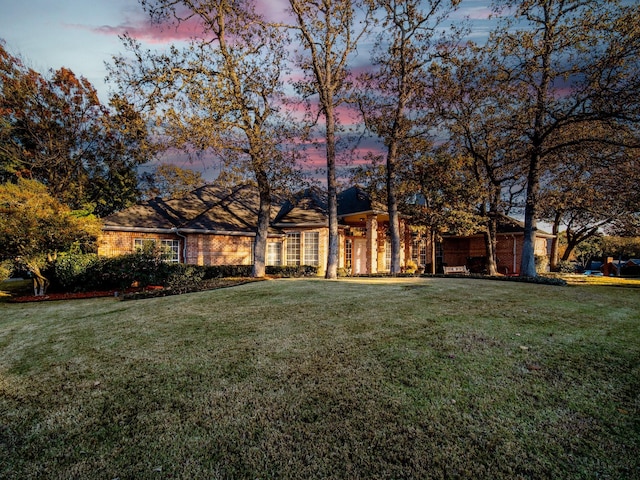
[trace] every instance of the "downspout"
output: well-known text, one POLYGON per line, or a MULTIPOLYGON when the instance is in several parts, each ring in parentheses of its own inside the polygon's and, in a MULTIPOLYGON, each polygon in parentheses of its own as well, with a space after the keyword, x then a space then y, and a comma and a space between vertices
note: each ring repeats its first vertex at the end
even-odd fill
POLYGON ((172 229, 176 234, 176 235, 183 239, 183 253, 182 251, 183 257, 183 263, 187 264, 187 238, 185 235, 181 234, 178 228, 174 228, 172 229))
POLYGON ((517 269, 517 245, 516 236, 512 234, 513 244, 513 274, 517 273, 516 267, 517 269))

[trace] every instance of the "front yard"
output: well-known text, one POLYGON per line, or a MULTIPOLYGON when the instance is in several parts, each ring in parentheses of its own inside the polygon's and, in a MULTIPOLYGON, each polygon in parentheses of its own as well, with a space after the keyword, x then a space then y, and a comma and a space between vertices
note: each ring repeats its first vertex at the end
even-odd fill
POLYGON ((272 280, 219 290, 130 302, 108 298, 27 304, 0 303, 0 478, 150 478, 477 478, 640 479, 640 289, 589 285, 561 287, 467 279, 409 279, 272 280))

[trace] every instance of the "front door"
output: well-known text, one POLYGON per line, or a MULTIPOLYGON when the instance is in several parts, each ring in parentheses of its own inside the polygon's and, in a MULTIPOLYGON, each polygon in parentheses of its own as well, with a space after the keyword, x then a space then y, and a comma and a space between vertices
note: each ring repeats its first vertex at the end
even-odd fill
POLYGON ((366 253, 366 238, 355 238, 353 242, 353 259, 352 263, 353 267, 353 274, 356 275, 369 273, 367 272, 366 253))

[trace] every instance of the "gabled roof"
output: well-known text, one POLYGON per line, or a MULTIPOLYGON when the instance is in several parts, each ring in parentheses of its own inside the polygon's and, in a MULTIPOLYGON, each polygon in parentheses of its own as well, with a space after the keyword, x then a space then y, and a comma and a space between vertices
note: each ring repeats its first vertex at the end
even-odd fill
MULTIPOLYGON (((251 233, 255 231, 259 202, 258 190, 248 183, 231 188, 207 185, 197 189, 180 198, 167 200, 155 199, 136 205, 107 217, 103 220, 105 230, 169 230, 178 228, 182 231, 217 232, 222 233, 251 233)), ((278 234, 281 232, 270 228, 270 234, 278 234)))
POLYGON ((320 225, 325 226, 328 222, 327 194, 318 188, 313 187, 303 190, 290 199, 285 201, 273 222, 274 225, 280 227, 291 225, 320 225))
POLYGON ((361 188, 357 186, 353 186, 338 194, 337 198, 338 206, 338 216, 343 216, 364 213, 386 213, 386 207, 380 203, 372 201, 369 195, 361 188))
MULTIPOLYGON (((167 232, 179 229, 183 232, 196 233, 251 234, 255 233, 259 204, 259 195, 256 187, 250 184, 243 184, 232 188, 208 185, 197 189, 180 198, 167 200, 155 199, 141 203, 107 217, 103 221, 105 230, 120 231, 136 231, 167 232)), ((278 228, 301 226, 311 227, 328 225, 327 193, 316 186, 304 190, 284 202, 278 211, 275 201, 272 210, 272 218, 269 234, 278 235, 284 233, 278 228)), ((384 206, 371 200, 367 193, 359 187, 352 187, 338 194, 338 216, 343 218, 353 214, 384 213, 384 206)))

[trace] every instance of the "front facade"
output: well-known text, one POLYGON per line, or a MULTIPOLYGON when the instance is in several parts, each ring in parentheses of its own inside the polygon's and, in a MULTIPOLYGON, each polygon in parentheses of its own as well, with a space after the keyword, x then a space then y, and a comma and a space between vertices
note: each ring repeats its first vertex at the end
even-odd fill
MULTIPOLYGON (((169 255, 168 261, 199 265, 252 265, 258 204, 257 190, 249 185, 226 188, 209 185, 195 190, 181 199, 163 200, 157 199, 136 205, 106 218, 98 248, 98 255, 111 256, 131 253, 150 243, 164 247, 169 255)), ((318 267, 318 274, 323 276, 326 269, 329 238, 326 196, 319 189, 308 189, 274 207, 268 234, 266 264, 277 266, 309 265, 318 267)), ((389 218, 384 206, 371 201, 367 194, 358 187, 352 187, 338 194, 339 242, 339 268, 349 275, 363 275, 389 272, 392 247, 388 236, 389 218)), ((480 234, 465 237, 445 236, 435 249, 436 270, 442 272, 442 266, 467 266, 470 271, 481 273, 486 263, 484 237, 480 234)), ((511 275, 518 275, 523 239, 523 227, 509 218, 500 224, 497 242, 498 273, 511 275)), ((400 219, 402 267, 412 266, 429 270, 431 247, 427 238, 415 233, 405 221, 400 219)), ((547 256, 551 235, 539 233, 536 238, 536 256, 547 256)))
MULTIPOLYGON (((244 185, 231 189, 208 185, 196 190, 183 198, 164 201, 157 199, 137 205, 106 218, 97 253, 103 256, 114 256, 133 252, 149 243, 163 246, 170 254, 169 261, 200 265, 252 265, 258 202, 257 193, 253 187, 244 185)), ((324 275, 327 260, 328 228, 326 198, 318 189, 309 189, 275 208, 268 235, 266 265, 317 265, 319 275, 324 275)), ((339 228, 339 268, 352 275, 384 272, 389 270, 390 244, 386 234, 388 230, 388 216, 380 206, 374 205, 361 189, 354 187, 341 193, 338 198, 339 228)), ((403 242, 402 255, 405 264, 411 259, 413 246, 411 234, 402 221, 403 242)))

